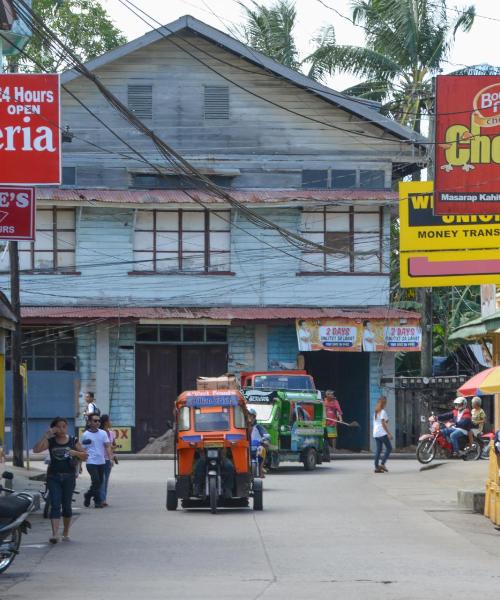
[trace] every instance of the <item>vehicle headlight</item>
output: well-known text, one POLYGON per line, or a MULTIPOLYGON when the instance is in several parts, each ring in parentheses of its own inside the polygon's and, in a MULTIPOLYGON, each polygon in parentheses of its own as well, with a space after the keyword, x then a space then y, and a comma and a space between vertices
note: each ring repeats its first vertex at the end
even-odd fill
POLYGON ((218 458, 218 450, 214 449, 208 449, 207 452, 207 458, 210 459, 214 459, 218 458))

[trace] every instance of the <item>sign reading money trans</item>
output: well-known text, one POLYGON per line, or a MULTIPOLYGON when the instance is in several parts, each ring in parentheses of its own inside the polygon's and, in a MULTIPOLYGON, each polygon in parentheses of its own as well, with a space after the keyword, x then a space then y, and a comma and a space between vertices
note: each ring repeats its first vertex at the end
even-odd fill
POLYGON ((17 188, 0 186, 0 239, 5 240, 35 240, 35 189, 31 187, 24 188, 18 187, 17 188))
POLYGON ((435 158, 435 213, 439 215, 480 214, 500 214, 500 179, 499 175, 500 155, 500 76, 438 76, 436 80, 436 135, 435 158))
POLYGON ((61 183, 61 157, 59 74, 0 74, 0 184, 25 185, 57 185, 61 183))

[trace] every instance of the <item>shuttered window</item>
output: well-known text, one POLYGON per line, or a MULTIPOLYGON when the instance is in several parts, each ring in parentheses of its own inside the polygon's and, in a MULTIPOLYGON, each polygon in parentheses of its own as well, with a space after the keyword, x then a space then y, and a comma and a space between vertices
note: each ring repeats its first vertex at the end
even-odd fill
POLYGON ((219 119, 229 119, 229 86, 205 86, 204 91, 204 117, 206 120, 219 119))
POLYGON ((128 85, 127 96, 128 108, 140 119, 152 119, 153 106, 152 89, 152 85, 140 84, 135 84, 131 85, 128 85))

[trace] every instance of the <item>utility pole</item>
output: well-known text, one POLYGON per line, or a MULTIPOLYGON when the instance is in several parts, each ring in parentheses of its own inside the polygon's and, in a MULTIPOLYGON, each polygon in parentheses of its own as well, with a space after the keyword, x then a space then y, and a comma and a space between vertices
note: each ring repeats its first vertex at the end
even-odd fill
MULTIPOLYGON (((24 467, 23 456, 23 383, 20 370, 21 364, 21 349, 22 341, 20 291, 19 257, 17 241, 9 241, 11 303, 16 319, 15 327, 11 334, 11 361, 12 383, 12 432, 13 466, 24 467)), ((0 72, 3 72, 3 54, 0 42, 0 72)), ((17 72, 17 65, 14 61, 9 72, 17 72)))

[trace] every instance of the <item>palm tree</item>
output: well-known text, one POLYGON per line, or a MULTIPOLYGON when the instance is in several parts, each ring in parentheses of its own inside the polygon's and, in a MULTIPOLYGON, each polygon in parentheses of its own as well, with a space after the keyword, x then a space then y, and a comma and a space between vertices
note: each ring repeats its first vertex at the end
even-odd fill
POLYGON ((432 77, 440 72, 452 46, 457 31, 469 31, 474 21, 475 11, 473 5, 461 10, 455 9, 451 20, 447 13, 446 0, 353 0, 353 22, 366 30, 366 47, 332 45, 327 52, 316 50, 307 59, 313 65, 318 77, 339 72, 348 72, 363 79, 362 83, 343 91, 350 95, 378 101, 383 104, 382 110, 400 122, 420 132, 421 116, 429 110, 429 103, 432 92, 432 77))

